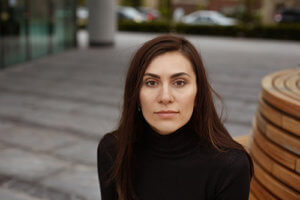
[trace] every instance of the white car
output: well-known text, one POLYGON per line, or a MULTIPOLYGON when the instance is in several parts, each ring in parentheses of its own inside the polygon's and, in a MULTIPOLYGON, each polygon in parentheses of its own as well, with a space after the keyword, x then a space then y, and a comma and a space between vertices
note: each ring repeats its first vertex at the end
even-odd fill
POLYGON ((147 21, 145 17, 136 9, 132 7, 126 6, 118 6, 117 10, 117 14, 118 20, 130 20, 138 23, 147 21))
POLYGON ((183 23, 188 24, 192 24, 211 25, 232 26, 237 24, 237 22, 235 19, 227 17, 220 13, 216 11, 206 10, 201 10, 189 14, 183 17, 181 21, 183 23))

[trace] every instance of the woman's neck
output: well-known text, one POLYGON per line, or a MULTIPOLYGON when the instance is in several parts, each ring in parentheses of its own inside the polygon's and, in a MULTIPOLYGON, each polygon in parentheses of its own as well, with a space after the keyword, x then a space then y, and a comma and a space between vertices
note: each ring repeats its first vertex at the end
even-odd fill
POLYGON ((200 142, 200 139, 197 133, 193 129, 190 122, 181 127, 175 131, 169 134, 165 135, 160 134, 153 129, 149 124, 146 124, 143 134, 144 134, 143 141, 145 148, 149 150, 153 154, 157 156, 162 157, 174 158, 183 156, 188 154, 196 149, 200 142))

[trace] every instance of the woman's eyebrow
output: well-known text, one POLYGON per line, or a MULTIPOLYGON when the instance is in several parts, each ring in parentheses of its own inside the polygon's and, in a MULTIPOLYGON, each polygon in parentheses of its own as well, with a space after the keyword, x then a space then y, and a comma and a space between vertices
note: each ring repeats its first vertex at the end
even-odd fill
MULTIPOLYGON (((180 73, 176 73, 171 76, 171 78, 175 78, 179 76, 186 75, 190 77, 191 76, 187 73, 183 72, 178 72, 180 73)), ((156 78, 158 78, 159 80, 160 76, 159 75, 151 73, 145 73, 144 76, 150 76, 156 78)))

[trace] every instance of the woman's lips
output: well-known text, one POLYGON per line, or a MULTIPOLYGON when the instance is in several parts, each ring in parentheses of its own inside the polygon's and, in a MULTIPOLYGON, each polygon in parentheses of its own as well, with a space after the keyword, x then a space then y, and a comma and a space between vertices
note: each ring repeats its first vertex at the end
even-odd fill
POLYGON ((177 115, 179 112, 171 111, 167 111, 165 112, 158 112, 154 113, 156 114, 161 118, 171 118, 177 115))

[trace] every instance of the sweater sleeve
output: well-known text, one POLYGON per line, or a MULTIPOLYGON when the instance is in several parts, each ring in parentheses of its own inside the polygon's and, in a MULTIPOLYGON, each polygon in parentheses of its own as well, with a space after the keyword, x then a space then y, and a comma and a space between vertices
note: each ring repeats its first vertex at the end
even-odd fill
POLYGON ((238 151, 240 152, 234 152, 232 156, 231 154, 230 161, 223 169, 218 182, 217 185, 216 196, 215 200, 230 200, 234 199, 243 200, 248 200, 249 196, 251 176, 250 173, 250 164, 247 156, 244 152, 238 151))
POLYGON ((114 159, 114 152, 115 138, 110 134, 106 134, 100 141, 98 145, 97 152, 97 159, 98 177, 101 195, 101 200, 117 200, 117 194, 115 184, 114 182, 110 182, 107 186, 105 183, 111 171, 114 159))

